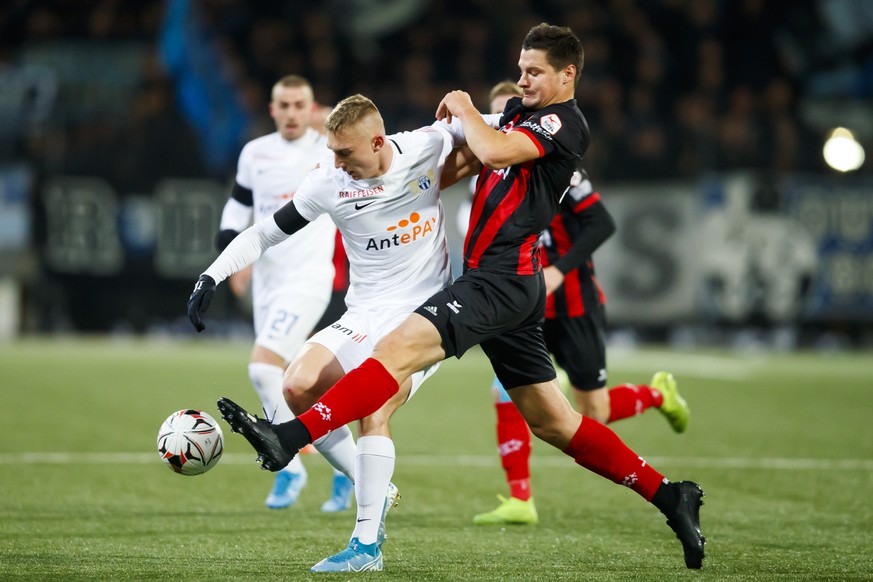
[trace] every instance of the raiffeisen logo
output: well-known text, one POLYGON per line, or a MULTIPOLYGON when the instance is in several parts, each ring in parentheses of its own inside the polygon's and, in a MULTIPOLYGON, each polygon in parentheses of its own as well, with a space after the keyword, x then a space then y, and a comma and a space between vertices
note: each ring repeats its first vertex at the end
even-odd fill
POLYGON ((392 233, 385 238, 378 239, 374 238, 370 238, 367 245, 366 250, 384 250, 403 245, 410 244, 424 237, 433 232, 436 222, 436 217, 423 220, 420 214, 413 212, 408 219, 400 220, 397 225, 389 226, 386 230, 392 233))

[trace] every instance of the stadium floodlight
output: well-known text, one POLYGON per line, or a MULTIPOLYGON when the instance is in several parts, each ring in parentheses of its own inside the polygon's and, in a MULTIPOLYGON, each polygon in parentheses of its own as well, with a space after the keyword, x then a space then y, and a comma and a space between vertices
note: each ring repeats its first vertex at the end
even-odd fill
POLYGON ((841 127, 837 127, 830 132, 823 148, 823 155, 828 166, 835 170, 845 173, 856 170, 865 162, 865 152, 863 146, 856 140, 854 134, 848 129, 841 127))

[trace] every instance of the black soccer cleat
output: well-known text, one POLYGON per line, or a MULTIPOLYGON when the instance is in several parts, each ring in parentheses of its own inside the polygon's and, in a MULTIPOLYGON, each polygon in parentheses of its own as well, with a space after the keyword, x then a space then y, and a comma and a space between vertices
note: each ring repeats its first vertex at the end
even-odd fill
POLYGON ((704 545, 706 541, 700 530, 699 510, 703 503, 704 492, 697 483, 689 481, 683 481, 676 483, 668 483, 669 487, 673 488, 677 499, 677 504, 672 510, 663 512, 668 518, 667 523, 675 533, 683 547, 685 564, 688 569, 701 569, 704 556, 704 545))
POLYGON ((285 450, 282 446, 270 423, 249 413, 232 401, 226 398, 220 398, 217 402, 217 406, 224 419, 230 426, 233 432, 239 433, 246 438, 258 453, 257 461, 261 464, 261 469, 277 472, 286 467, 295 455, 285 450))

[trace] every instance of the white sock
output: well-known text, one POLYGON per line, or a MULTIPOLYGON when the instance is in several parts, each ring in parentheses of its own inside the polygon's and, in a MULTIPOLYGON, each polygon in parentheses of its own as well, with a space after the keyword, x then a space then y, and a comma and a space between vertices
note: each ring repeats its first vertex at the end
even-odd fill
POLYGON ((355 466, 357 478, 355 482, 355 491, 357 502, 357 515, 356 526, 352 536, 358 538, 362 544, 371 544, 376 542, 377 535, 389 483, 393 474, 395 463, 395 450, 393 442, 388 436, 363 436, 358 439, 355 466))
MULTIPOLYGON (((283 392, 284 368, 264 363, 249 363, 248 368, 249 376, 253 386, 261 401, 265 418, 269 419, 273 425, 290 421, 294 416, 284 399, 283 392)), ((283 470, 295 473, 303 473, 304 469, 298 454, 283 470)))
POLYGON ((333 466, 335 470, 343 473, 354 482, 355 478, 355 462, 356 448, 354 439, 351 431, 346 425, 330 432, 313 442, 314 446, 325 459, 333 466))

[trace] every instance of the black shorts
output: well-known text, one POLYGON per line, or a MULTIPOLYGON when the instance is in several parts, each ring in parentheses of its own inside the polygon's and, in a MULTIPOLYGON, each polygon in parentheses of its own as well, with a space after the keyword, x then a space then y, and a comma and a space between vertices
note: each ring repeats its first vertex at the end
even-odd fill
POLYGON ((542 275, 519 276, 469 270, 451 285, 434 295, 415 311, 433 323, 441 335, 443 348, 447 356, 461 357, 470 347, 480 344, 491 362, 495 374, 506 389, 519 386, 550 381, 556 376, 542 331, 545 303, 545 289, 542 275))
POLYGON ((545 321, 543 328, 546 344, 559 366, 565 370, 574 388, 584 391, 590 391, 604 387, 607 382, 605 336, 605 314, 601 309, 589 312, 580 317, 549 319, 545 321))

